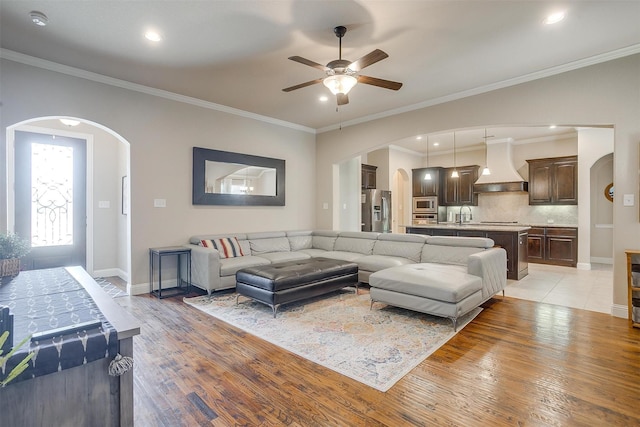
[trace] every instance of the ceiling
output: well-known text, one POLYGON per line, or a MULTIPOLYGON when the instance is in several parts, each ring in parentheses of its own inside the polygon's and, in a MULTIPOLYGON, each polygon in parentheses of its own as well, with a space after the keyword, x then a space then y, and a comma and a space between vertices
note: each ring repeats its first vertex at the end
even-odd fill
POLYGON ((640 52, 640 1, 387 1, 216 0, 204 1, 88 1, 84 0, 54 1, 2 0, 0 4, 0 47, 7 50, 272 118, 320 132, 372 117, 432 104, 549 75, 581 66, 640 52), (324 76, 322 71, 286 59, 294 54, 322 64, 338 58, 338 41, 332 29, 339 24, 348 27, 342 45, 344 59, 355 60, 375 49, 383 49, 390 57, 367 67, 362 74, 405 83, 398 92, 359 83, 349 94, 350 103, 337 109, 333 96, 325 103, 318 97, 331 94, 321 83, 285 94, 283 88, 324 76), (560 10, 567 12, 564 21, 551 26, 541 24, 547 14, 560 10), (44 13, 50 22, 44 27, 34 25, 27 14, 34 10, 44 13), (145 39, 142 34, 153 27, 164 39, 156 44, 145 39))

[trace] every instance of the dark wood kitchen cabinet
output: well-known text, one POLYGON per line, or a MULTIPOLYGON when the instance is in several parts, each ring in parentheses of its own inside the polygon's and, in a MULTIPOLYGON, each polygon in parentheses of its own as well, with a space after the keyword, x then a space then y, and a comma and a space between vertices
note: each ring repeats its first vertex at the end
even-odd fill
POLYGON ((578 232, 577 228, 555 227, 533 227, 529 230, 528 243, 528 262, 576 267, 577 263, 577 256, 578 232))
POLYGON ((577 172, 578 166, 577 156, 527 160, 529 167, 529 205, 576 205, 578 202, 578 176, 577 172))
POLYGON ((362 164, 361 167, 361 189, 376 189, 376 176, 377 166, 362 164))
POLYGON ((475 165, 471 166, 464 166, 456 168, 460 177, 452 179, 451 174, 454 168, 445 168, 442 171, 442 179, 443 183, 442 192, 442 196, 439 201, 441 205, 445 206, 478 205, 478 198, 474 191, 473 186, 478 177, 479 166, 475 165))
POLYGON ((413 197, 434 196, 439 196, 441 193, 441 174, 442 168, 436 167, 432 168, 420 168, 412 170, 412 193, 413 197), (427 172, 431 175, 431 180, 425 180, 424 178, 427 172))

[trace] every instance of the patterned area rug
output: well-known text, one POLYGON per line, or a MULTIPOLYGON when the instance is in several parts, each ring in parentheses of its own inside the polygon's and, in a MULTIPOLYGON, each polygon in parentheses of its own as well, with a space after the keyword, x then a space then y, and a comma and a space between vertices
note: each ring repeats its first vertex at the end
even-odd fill
POLYGON ((93 278, 99 286, 109 295, 113 298, 116 298, 124 296, 128 296, 128 294, 105 279, 101 277, 93 278))
MULTIPOLYGON (((235 304, 236 294, 232 293, 209 298, 205 296, 184 299, 184 302, 208 314, 305 358, 381 391, 386 391, 405 375, 456 334, 450 320, 376 303, 371 311, 368 290, 361 290, 357 297, 351 287, 323 296, 281 306, 274 320, 271 308, 263 304, 241 297, 239 306, 235 304)), ((458 320, 458 332, 483 309, 479 308, 458 320)))

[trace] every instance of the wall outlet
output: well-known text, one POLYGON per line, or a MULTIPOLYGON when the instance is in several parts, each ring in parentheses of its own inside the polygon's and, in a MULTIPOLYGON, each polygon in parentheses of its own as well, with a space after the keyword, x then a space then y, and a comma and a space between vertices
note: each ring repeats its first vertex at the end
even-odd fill
POLYGON ((553 224, 554 222, 554 220, 552 219, 547 219, 547 223, 549 224, 553 224))
POLYGON ((634 206, 634 194, 624 194, 623 197, 623 206, 634 206))
POLYGON ((161 208, 167 207, 166 206, 166 199, 154 199, 154 207, 161 208))

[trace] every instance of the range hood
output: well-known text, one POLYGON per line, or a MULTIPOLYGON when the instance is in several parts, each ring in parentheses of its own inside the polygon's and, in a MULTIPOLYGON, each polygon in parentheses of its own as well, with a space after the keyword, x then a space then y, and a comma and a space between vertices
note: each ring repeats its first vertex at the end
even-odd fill
POLYGON ((487 142, 487 166, 491 171, 491 175, 481 175, 479 179, 474 183, 474 192, 478 193, 495 192, 528 192, 528 183, 519 174, 514 167, 512 159, 512 137, 507 139, 497 140, 487 142))

